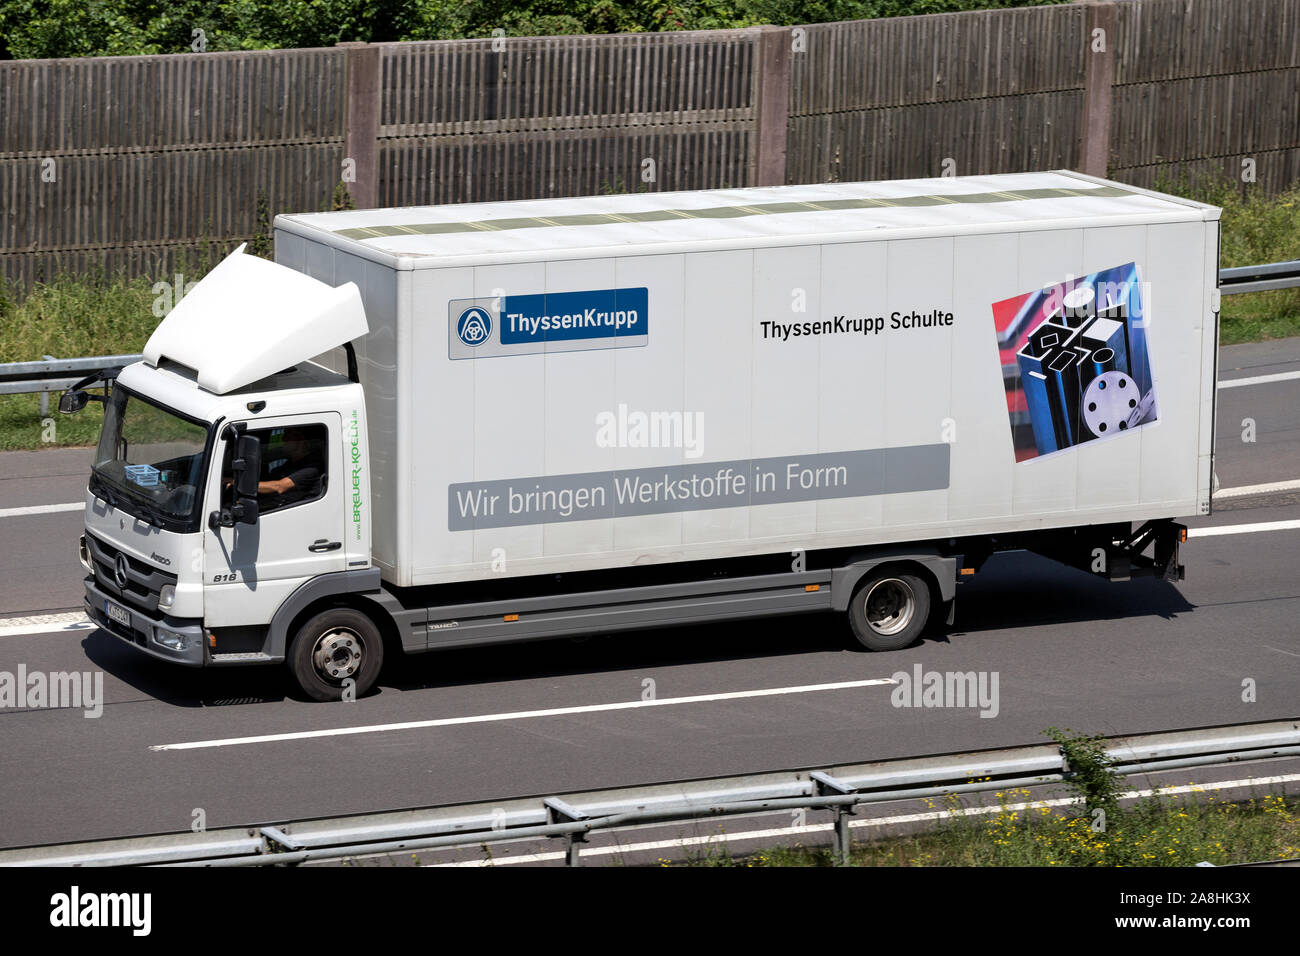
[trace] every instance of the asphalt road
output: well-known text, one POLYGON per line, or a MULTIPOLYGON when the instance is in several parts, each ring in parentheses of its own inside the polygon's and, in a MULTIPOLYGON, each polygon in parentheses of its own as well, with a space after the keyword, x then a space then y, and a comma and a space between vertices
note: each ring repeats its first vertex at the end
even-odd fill
MULTIPOLYGON (((1112 585, 1027 554, 998 555, 959 592, 956 626, 908 650, 881 655, 852 651, 845 623, 837 616, 811 616, 424 656, 384 676, 379 693, 352 704, 315 705, 291 698, 279 670, 190 672, 139 657, 98 630, 26 633, 16 616, 80 607, 80 569, 75 556, 79 513, 14 515, 12 509, 79 500, 85 479, 86 450, 0 455, 0 616, 0 671, 101 671, 105 701, 102 717, 88 720, 80 710, 0 710, 0 846, 188 829, 197 808, 211 827, 538 794, 1042 742, 1048 725, 1110 735, 1283 718, 1300 712, 1300 528, 1191 538, 1182 552, 1188 579, 1177 586, 1148 580, 1112 585), (981 717, 978 709, 894 707, 889 684, 826 688, 819 685, 886 679, 917 664, 924 670, 997 672, 999 685, 997 716, 981 717), (652 679, 656 706, 602 710, 642 698, 652 679), (718 695, 772 688, 797 688, 782 694, 714 699, 718 695), (245 738, 284 734, 304 736, 260 741, 245 738), (525 713, 571 707, 559 716, 525 713), (194 749, 151 749, 206 742, 194 749)), ((1217 474, 1223 489, 1300 479, 1300 377, 1220 389, 1217 474), (1241 441, 1245 418, 1254 420, 1254 441, 1241 441)), ((1300 520, 1300 489, 1220 498, 1214 516, 1188 521, 1195 528, 1300 520)), ((1219 376, 1223 382, 1300 371, 1300 340, 1224 349, 1219 376)))

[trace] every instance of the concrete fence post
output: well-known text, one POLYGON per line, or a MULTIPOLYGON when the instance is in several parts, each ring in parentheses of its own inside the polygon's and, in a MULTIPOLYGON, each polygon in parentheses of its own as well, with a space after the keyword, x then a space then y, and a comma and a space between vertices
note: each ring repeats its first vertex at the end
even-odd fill
POLYGON ((1087 5, 1086 21, 1084 99, 1079 131, 1081 151, 1082 172, 1103 178, 1107 175, 1111 134, 1114 64, 1114 52, 1117 39, 1117 13, 1112 0, 1092 0, 1087 5))
POLYGON ((359 42, 345 42, 337 45, 345 50, 344 146, 344 166, 340 174, 357 208, 376 208, 379 204, 379 181, 378 139, 380 120, 381 49, 378 45, 359 42))
POLYGON ((751 148, 749 186, 785 185, 790 67, 792 32, 790 28, 764 26, 752 28, 757 33, 753 63, 754 132, 751 148))

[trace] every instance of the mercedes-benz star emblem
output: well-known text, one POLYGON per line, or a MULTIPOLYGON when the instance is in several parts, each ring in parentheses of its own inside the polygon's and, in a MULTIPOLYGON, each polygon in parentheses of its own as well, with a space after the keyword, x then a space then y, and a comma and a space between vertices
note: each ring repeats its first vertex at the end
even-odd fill
POLYGON ((116 560, 114 578, 119 588, 125 591, 128 581, 128 571, 129 567, 127 559, 123 553, 118 553, 116 560))

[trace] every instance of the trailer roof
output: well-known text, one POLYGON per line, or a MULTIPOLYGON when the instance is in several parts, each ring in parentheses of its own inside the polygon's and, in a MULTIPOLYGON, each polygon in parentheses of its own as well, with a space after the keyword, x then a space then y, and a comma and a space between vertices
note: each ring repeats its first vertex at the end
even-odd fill
POLYGON ((407 258, 406 267, 465 265, 518 258, 543 259, 570 257, 572 253, 645 254, 741 243, 776 244, 902 237, 906 234, 1009 231, 1071 225, 1217 219, 1219 210, 1210 206, 1067 171, 980 176, 614 195, 365 210, 277 216, 276 226, 399 265, 407 258))

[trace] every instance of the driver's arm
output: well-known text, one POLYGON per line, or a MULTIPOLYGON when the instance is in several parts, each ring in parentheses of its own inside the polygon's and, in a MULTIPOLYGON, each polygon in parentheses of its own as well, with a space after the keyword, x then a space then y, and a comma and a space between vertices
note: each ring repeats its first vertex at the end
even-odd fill
MULTIPOLYGON (((282 494, 295 486, 291 478, 287 478, 270 481, 260 481, 258 484, 258 494, 282 494)), ((234 479, 230 478, 223 479, 223 488, 227 490, 231 489, 234 485, 234 479)))
POLYGON ((276 480, 258 482, 258 494, 282 494, 290 490, 295 487, 293 480, 289 477, 276 480))

